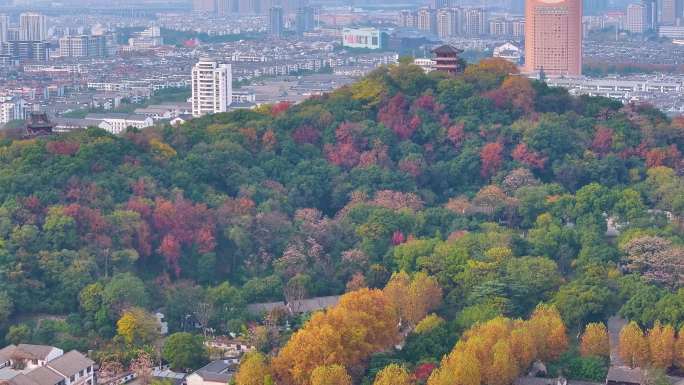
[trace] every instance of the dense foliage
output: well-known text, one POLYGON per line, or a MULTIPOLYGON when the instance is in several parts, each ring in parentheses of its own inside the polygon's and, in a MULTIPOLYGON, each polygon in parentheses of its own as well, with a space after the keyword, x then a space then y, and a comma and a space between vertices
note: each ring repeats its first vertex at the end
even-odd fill
MULTIPOLYGON (((403 352, 372 355, 396 342, 393 335, 369 347, 359 356, 322 365, 354 365, 351 377, 371 383, 385 365, 399 364, 382 376, 401 376, 404 369, 425 380, 466 329, 497 317, 528 318, 540 302, 555 305, 571 335, 617 312, 647 328, 660 321, 677 329, 684 325, 682 242, 684 120, 672 120, 649 106, 626 105, 603 98, 578 97, 516 75, 516 68, 503 61, 487 59, 454 77, 435 72, 427 75, 408 63, 382 68, 354 84, 294 106, 283 104, 198 118, 182 126, 132 130, 117 138, 97 129, 46 138, 0 142, 0 323, 7 341, 32 341, 115 353, 123 347, 145 348, 152 337, 144 333, 151 311, 162 307, 172 331, 189 331, 196 322, 222 332, 244 332, 246 303, 337 294, 362 288, 384 288, 393 273, 400 272, 395 297, 414 291, 410 281, 434 276, 442 303, 429 321, 421 320, 436 304, 418 301, 419 315, 399 307, 382 322, 398 318, 408 332, 403 352)), ((259 328, 250 331, 265 352, 280 345, 278 338, 259 328)), ((191 357, 179 357, 171 346, 167 351, 178 366, 195 366, 204 359, 202 351, 191 357)), ((345 322, 335 312, 314 316, 312 323, 345 322)), ((576 366, 595 374, 597 360, 576 358, 576 366)), ((512 375, 522 369, 501 358, 498 362, 512 375)), ((325 367, 319 377, 342 375, 338 367, 325 367)), ((511 344, 500 343, 493 354, 504 357, 511 344)), ((276 359, 275 377, 291 376, 280 370, 276 359)), ((253 366, 266 365, 255 355, 253 366)))

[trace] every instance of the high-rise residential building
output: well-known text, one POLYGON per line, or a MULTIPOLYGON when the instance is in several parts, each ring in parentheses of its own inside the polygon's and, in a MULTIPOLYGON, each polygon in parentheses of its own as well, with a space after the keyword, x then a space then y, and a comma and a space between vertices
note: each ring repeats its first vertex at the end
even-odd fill
POLYGON ((282 7, 271 7, 269 10, 269 31, 271 35, 277 37, 281 37, 283 33, 284 29, 284 12, 282 7))
POLYGON ((517 38, 522 37, 524 37, 525 33, 525 20, 523 19, 516 19, 512 21, 512 36, 517 38))
POLYGON ((654 30, 657 24, 657 5, 656 0, 642 0, 641 2, 646 8, 646 21, 647 29, 654 30))
POLYGON ((9 16, 2 14, 0 14, 0 44, 1 44, 9 40, 9 32, 8 34, 9 26, 9 16))
POLYGON ((497 18, 489 21, 489 34, 492 36, 501 37, 505 37, 512 36, 512 21, 502 18, 497 18))
POLYGON ((684 0, 661 0, 659 3, 659 21, 658 19, 660 25, 671 26, 680 25, 684 17, 684 0))
POLYGON ((22 13, 20 16, 20 39, 26 41, 42 41, 47 39, 48 32, 47 29, 47 23, 45 15, 34 13, 22 13))
POLYGON ((431 9, 428 7, 424 7, 418 10, 417 19, 417 27, 419 30, 431 33, 436 33, 436 15, 433 9, 431 9))
POLYGON ((197 117, 207 114, 227 112, 232 100, 232 76, 230 64, 221 64, 209 59, 203 58, 192 68, 192 104, 193 116, 197 117))
POLYGON ((413 12, 408 10, 403 10, 400 12, 399 19, 399 26, 401 27, 412 28, 416 28, 417 26, 417 17, 416 13, 413 12))
POLYGON ((479 36, 488 34, 488 28, 486 12, 483 8, 472 8, 464 10, 464 33, 468 36, 479 36))
POLYGON ((192 2, 193 10, 198 12, 217 13, 218 2, 215 0, 193 0, 192 2))
POLYGON ((309 32, 315 29, 315 11, 313 7, 308 6, 304 6, 297 9, 295 17, 295 25, 296 31, 298 35, 302 35, 306 32, 309 32))
POLYGON ((458 6, 459 0, 432 0, 430 4, 431 8, 435 9, 450 8, 454 8, 458 6))
POLYGON ((633 33, 644 33, 648 29, 647 20, 647 7, 643 4, 630 4, 627 8, 625 25, 625 29, 633 33))
POLYGON ((458 34, 459 26, 460 24, 458 18, 460 14, 457 11, 459 10, 452 8, 444 8, 438 10, 436 18, 437 28, 437 35, 441 38, 446 38, 454 36, 458 34))
POLYGON ((608 0, 583 0, 583 14, 589 15, 593 15, 597 16, 602 14, 608 10, 608 0))
POLYGON ((542 71, 548 75, 581 75, 582 67, 582 0, 528 0, 526 4, 525 37, 525 71, 529 73, 537 73, 542 71))

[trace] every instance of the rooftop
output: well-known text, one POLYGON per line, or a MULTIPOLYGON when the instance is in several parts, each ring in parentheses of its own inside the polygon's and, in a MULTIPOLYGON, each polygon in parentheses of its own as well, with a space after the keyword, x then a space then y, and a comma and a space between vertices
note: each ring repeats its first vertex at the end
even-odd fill
POLYGON ((94 361, 91 360, 78 351, 73 350, 60 357, 49 362, 48 366, 67 377, 69 377, 88 367, 94 365, 94 361))

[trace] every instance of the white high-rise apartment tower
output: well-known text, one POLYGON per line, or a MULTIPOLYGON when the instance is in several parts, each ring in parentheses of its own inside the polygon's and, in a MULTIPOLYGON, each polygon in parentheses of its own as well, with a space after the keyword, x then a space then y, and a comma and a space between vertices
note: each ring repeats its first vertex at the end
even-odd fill
POLYGON ((42 41, 46 40, 48 35, 46 18, 45 15, 34 13, 22 13, 20 16, 20 39, 26 41, 42 41))
POLYGON ((230 64, 219 64, 218 62, 203 58, 192 68, 192 102, 193 116, 198 117, 207 114, 227 112, 232 100, 232 76, 230 64))
POLYGON ((8 34, 9 24, 9 16, 2 14, 0 14, 0 44, 5 42, 9 40, 8 34))

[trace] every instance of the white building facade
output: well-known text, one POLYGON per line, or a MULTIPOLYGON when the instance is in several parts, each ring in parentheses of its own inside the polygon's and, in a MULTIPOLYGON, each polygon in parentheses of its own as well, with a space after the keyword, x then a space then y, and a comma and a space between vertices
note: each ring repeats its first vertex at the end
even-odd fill
POLYGON ((206 59, 202 59, 192 68, 192 112, 193 116, 198 117, 207 114, 227 112, 229 107, 232 102, 232 73, 230 64, 220 64, 217 62, 206 59))

